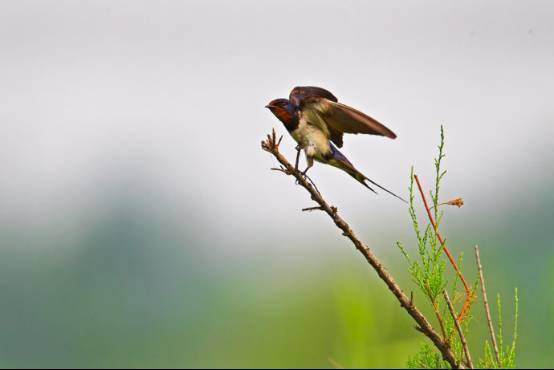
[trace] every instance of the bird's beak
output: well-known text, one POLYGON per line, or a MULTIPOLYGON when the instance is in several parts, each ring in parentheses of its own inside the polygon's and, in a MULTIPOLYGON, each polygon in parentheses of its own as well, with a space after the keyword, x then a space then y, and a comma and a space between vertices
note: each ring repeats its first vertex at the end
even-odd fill
POLYGON ((268 105, 265 106, 265 108, 271 109, 272 106, 268 104, 268 105))

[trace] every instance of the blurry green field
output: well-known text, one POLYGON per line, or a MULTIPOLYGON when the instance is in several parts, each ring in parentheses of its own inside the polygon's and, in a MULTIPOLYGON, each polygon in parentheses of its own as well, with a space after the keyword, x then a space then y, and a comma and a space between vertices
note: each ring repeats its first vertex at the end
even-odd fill
MULTIPOLYGON (((265 257, 235 265, 189 253, 177 232, 125 212, 70 239, 81 249, 53 253, 49 248, 36 248, 31 255, 23 246, 39 244, 41 240, 9 238, 2 241, 18 248, 3 248, 0 273, 2 287, 0 345, 0 362, 4 367, 69 366, 102 367, 257 367, 331 367, 331 361, 350 367, 404 366, 409 355, 414 353, 424 338, 414 330, 413 324, 349 244, 337 245, 337 253, 327 258, 302 261, 265 257)), ((526 211, 531 229, 524 234, 511 227, 518 218, 507 217, 495 240, 490 235, 480 238, 487 246, 482 253, 491 294, 499 290, 504 298, 506 328, 510 329, 512 287, 519 286, 521 306, 518 366, 547 366, 552 364, 554 319, 552 287, 554 262, 548 227, 532 221, 552 217, 552 208, 526 211), (522 247, 530 234, 544 240, 536 243, 533 253, 522 247)), ((408 290, 414 288, 406 277, 404 264, 398 252, 392 247, 377 252, 388 261, 398 261, 390 268, 408 290)), ((476 335, 485 331, 479 301, 473 326, 476 335)), ((474 334, 470 344, 478 354, 482 345, 476 343, 474 334)), ((469 254, 472 249, 469 245, 464 250, 469 254)))

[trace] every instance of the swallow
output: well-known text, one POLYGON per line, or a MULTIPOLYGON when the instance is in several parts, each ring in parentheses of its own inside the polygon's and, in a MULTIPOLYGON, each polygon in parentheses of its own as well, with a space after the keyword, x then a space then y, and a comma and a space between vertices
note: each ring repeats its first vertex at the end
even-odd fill
POLYGON ((377 187, 405 202, 405 200, 367 177, 356 169, 353 164, 337 149, 343 147, 343 137, 344 133, 377 135, 395 139, 396 134, 376 120, 353 108, 339 102, 337 98, 329 91, 319 87, 305 86, 295 88, 290 92, 288 100, 283 98, 272 100, 266 106, 284 125, 297 144, 296 168, 298 169, 299 155, 302 149, 306 155, 307 167, 303 172, 304 176, 313 165, 315 161, 333 166, 343 170, 371 191, 377 193, 368 183, 377 187))

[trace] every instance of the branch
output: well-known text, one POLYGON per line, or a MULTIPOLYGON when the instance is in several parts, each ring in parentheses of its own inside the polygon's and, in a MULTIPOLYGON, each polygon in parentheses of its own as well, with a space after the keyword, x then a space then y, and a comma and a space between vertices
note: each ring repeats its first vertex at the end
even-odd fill
POLYGON ((423 190, 418 177, 415 173, 414 178, 417 184, 424 206, 427 212, 428 217, 433 227, 435 234, 441 245, 449 261, 453 267, 457 274, 461 280, 465 290, 466 295, 466 299, 460 312, 457 319, 461 322, 468 310, 470 305, 473 298, 473 294, 462 273, 454 259, 450 251, 447 247, 445 242, 432 215, 429 207, 423 190))
POLYGON ((295 177, 298 184, 307 190, 310 194, 312 199, 319 205, 320 209, 329 215, 335 224, 342 232, 354 245, 357 250, 361 253, 383 281, 399 302, 401 306, 405 309, 418 325, 416 329, 421 332, 430 339, 442 355, 443 359, 449 363, 452 368, 461 368, 463 365, 458 363, 450 347, 434 330, 431 325, 425 317, 415 306, 412 300, 405 295, 390 273, 385 268, 380 261, 373 253, 368 246, 359 239, 346 221, 340 217, 336 208, 329 205, 311 183, 308 182, 301 172, 295 169, 279 151, 279 144, 281 140, 276 137, 275 130, 273 130, 271 135, 267 135, 267 139, 261 142, 262 149, 272 154, 283 167, 283 173, 290 175, 295 177))
POLYGON ((493 346, 497 362, 499 367, 501 367, 501 362, 497 343, 495 333, 493 326, 491 317, 490 308, 488 302, 483 271, 480 258, 479 248, 476 244, 475 251, 476 259, 480 281, 481 288, 486 315, 487 320, 493 346))
POLYGON ((472 369, 474 368, 471 358, 467 343, 463 332, 460 326, 460 323, 456 315, 454 308, 450 299, 447 291, 445 289, 443 292, 444 297, 453 320, 457 331, 459 335, 462 346, 469 368, 472 369))

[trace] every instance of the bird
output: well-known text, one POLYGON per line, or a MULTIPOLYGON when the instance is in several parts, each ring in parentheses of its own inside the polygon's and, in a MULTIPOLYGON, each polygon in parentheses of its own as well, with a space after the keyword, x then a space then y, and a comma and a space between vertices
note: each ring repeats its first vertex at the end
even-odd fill
POLYGON ((283 124, 292 137, 297 143, 297 154, 295 168, 298 169, 299 156, 302 149, 306 155, 307 167, 302 173, 304 176, 313 165, 315 161, 333 166, 344 171, 374 193, 378 193, 370 185, 374 185, 406 203, 406 200, 370 179, 355 168, 353 164, 338 149, 343 147, 343 134, 365 134, 382 136, 392 139, 397 138, 395 133, 373 118, 349 106, 339 102, 337 98, 329 91, 323 88, 314 86, 297 86, 292 89, 288 99, 282 98, 271 100, 266 106, 283 124))

